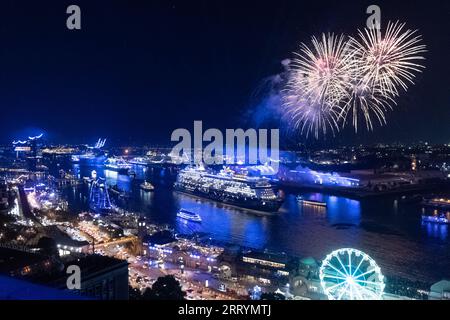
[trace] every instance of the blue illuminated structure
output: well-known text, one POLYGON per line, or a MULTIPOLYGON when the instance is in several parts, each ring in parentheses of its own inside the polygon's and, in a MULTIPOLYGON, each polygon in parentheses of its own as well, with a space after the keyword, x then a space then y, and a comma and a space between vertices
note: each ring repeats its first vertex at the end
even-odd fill
POLYGON ((43 133, 39 134, 41 135, 34 136, 30 136, 28 137, 31 141, 39 139, 43 137, 43 133))
POLYGON ((36 136, 30 136, 29 135, 28 140, 16 140, 11 143, 14 145, 23 145, 28 143, 32 141, 38 140, 42 138, 44 134, 42 133, 36 136))
POLYGON ((12 144, 15 145, 22 144, 22 145, 27 143, 29 141, 25 140, 23 141, 19 140, 16 140, 18 141, 13 141, 12 144))
POLYGON ((261 287, 260 287, 256 285, 252 290, 250 296, 251 300, 259 300, 261 299, 262 291, 261 287))
POLYGON ((300 182, 317 185, 329 186, 348 187, 346 188, 359 187, 360 185, 360 180, 356 178, 346 177, 334 172, 333 173, 325 172, 321 172, 313 170, 306 168, 299 167, 298 169, 289 171, 289 174, 295 181, 300 182))
POLYGON ((106 138, 104 139, 99 138, 97 142, 94 147, 96 149, 100 149, 104 147, 106 143, 107 138, 106 140, 106 138))

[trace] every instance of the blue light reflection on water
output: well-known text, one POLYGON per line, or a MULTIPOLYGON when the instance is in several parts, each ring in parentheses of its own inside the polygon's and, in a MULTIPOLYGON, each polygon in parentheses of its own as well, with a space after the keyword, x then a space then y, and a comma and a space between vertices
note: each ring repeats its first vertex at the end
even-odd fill
POLYGON ((257 248, 263 248, 266 244, 266 233, 265 229, 267 220, 267 217, 257 217, 244 213, 239 210, 230 208, 217 203, 212 202, 195 198, 174 192, 173 197, 177 199, 178 206, 187 210, 198 213, 202 219, 202 224, 191 222, 186 223, 177 218, 177 231, 181 233, 204 232, 210 233, 216 239, 224 241, 229 241, 229 239, 236 239, 247 246, 257 248))

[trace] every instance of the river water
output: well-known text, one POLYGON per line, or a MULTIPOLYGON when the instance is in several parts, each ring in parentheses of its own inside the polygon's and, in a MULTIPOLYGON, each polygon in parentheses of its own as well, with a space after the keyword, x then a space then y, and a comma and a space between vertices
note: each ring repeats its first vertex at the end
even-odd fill
MULTIPOLYGON (((402 204, 394 197, 358 200, 319 193, 301 193, 305 199, 319 200, 327 203, 327 208, 304 206, 298 203, 295 198, 297 194, 285 191, 286 199, 277 215, 259 215, 243 210, 228 207, 211 201, 198 199, 175 192, 171 189, 176 174, 169 169, 135 167, 136 177, 132 178, 98 167, 74 165, 72 170, 81 177, 90 176, 91 171, 95 169, 100 176, 104 177, 109 185, 117 185, 121 189, 132 193, 128 201, 115 199, 116 205, 146 215, 152 223, 168 224, 179 233, 205 232, 213 239, 252 248, 275 250, 302 257, 311 256, 321 261, 331 251, 339 248, 350 247, 362 250, 376 260, 384 274, 423 281, 432 282, 450 277, 450 248, 449 225, 441 225, 421 222, 422 207, 417 204, 402 204), (202 219, 202 223, 184 222, 175 216, 180 207, 198 213, 202 219), (145 192, 139 189, 139 185, 145 178, 155 186, 155 192, 145 192)), ((87 206, 86 189, 78 187, 70 189, 67 194, 71 209, 77 211, 85 210, 87 206)))

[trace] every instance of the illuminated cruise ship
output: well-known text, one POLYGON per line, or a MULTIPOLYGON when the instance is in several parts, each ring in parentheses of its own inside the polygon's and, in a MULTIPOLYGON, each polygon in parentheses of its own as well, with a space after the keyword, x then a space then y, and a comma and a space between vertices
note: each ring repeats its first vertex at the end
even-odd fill
POLYGON ((226 167, 218 173, 209 172, 202 167, 195 168, 189 167, 179 172, 177 179, 174 186, 177 191, 240 207, 259 211, 272 212, 277 212, 282 203, 282 199, 276 195, 271 184, 267 179, 258 177, 250 177, 246 175, 238 174, 226 167))
POLYGON ((73 155, 71 156, 71 160, 73 163, 88 162, 102 162, 106 159, 105 158, 104 154, 101 152, 94 152, 90 150, 85 153, 73 155))

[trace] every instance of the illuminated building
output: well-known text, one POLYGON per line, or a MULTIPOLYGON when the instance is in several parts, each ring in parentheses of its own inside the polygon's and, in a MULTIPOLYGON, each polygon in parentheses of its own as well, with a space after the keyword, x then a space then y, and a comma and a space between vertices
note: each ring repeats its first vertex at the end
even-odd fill
POLYGON ((307 296, 314 299, 321 300, 327 299, 326 295, 322 291, 319 276, 319 266, 317 262, 313 257, 307 257, 300 260, 296 268, 292 272, 290 278, 290 290, 293 295, 298 296, 307 296))
POLYGON ((417 169, 417 161, 415 156, 412 157, 411 165, 411 169, 412 171, 416 171, 417 169))
POLYGON ((168 230, 163 230, 152 235, 144 237, 143 242, 144 249, 147 257, 154 259, 159 259, 173 253, 173 251, 170 246, 177 241, 172 232, 168 230))
POLYGON ((39 149, 42 145, 42 140, 43 134, 39 134, 41 135, 27 137, 29 138, 25 140, 16 140, 12 142, 13 147, 16 154, 17 159, 22 153, 28 161, 29 170, 35 171, 38 163, 37 163, 40 157, 40 153, 39 149))
POLYGON ((71 155, 78 151, 77 149, 70 147, 55 147, 53 148, 45 148, 41 150, 42 154, 49 155, 61 156, 64 155, 71 155))
POLYGON ((374 192, 382 192, 388 190, 400 189, 404 187, 413 186, 419 187, 423 189, 438 183, 445 183, 445 174, 437 170, 406 171, 384 172, 378 172, 373 169, 352 170, 345 173, 329 172, 321 172, 304 167, 299 166, 294 170, 284 169, 280 169, 279 178, 282 183, 291 186, 305 186, 313 188, 344 191, 356 194, 361 191, 374 192))
POLYGON ((231 247, 226 249, 218 258, 219 262, 219 269, 223 277, 228 278, 238 278, 243 281, 257 284, 265 286, 277 285, 284 286, 289 283, 289 278, 295 267, 295 258, 292 258, 283 253, 274 253, 266 251, 254 251, 247 250, 242 252, 240 249, 231 247))
POLYGON ((287 255, 279 253, 275 253, 252 251, 245 251, 242 255, 237 267, 237 273, 239 277, 245 280, 258 282, 266 285, 275 284, 284 285, 289 282, 289 277, 292 267, 290 259, 287 255))

